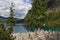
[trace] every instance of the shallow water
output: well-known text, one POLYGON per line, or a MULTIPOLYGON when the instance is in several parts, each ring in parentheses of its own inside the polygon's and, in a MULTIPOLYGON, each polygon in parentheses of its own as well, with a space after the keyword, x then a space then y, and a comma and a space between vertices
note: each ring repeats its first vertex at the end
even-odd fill
POLYGON ((20 33, 18 32, 22 33, 28 31, 23 27, 25 26, 19 25, 15 25, 13 29, 14 34, 15 33, 20 33))
MULTIPOLYGON (((34 29, 34 27, 30 27, 25 25, 27 24, 22 25, 24 24, 17 24, 19 25, 15 25, 13 29, 13 33, 21 33, 29 31, 33 31, 34 29)), ((43 26, 40 28, 46 31, 50 31, 49 30, 53 31, 60 32, 60 27, 43 27, 43 26)))

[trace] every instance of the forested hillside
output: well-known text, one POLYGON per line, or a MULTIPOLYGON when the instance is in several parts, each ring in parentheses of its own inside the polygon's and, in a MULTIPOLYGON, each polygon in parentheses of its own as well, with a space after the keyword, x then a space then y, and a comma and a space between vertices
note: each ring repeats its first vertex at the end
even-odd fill
POLYGON ((28 13, 25 18, 26 23, 30 24, 28 25, 33 25, 37 26, 40 25, 53 26, 60 26, 60 0, 33 0, 32 7, 30 11, 28 13))

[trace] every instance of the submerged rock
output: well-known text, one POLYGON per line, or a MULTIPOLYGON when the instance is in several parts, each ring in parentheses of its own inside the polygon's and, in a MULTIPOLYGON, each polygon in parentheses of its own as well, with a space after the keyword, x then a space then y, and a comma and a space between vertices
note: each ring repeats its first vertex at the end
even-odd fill
POLYGON ((21 33, 17 33, 13 34, 14 38, 16 36, 15 40, 60 40, 60 32, 56 32, 52 31, 54 32, 48 31, 41 30, 39 31, 40 30, 33 32, 21 33))

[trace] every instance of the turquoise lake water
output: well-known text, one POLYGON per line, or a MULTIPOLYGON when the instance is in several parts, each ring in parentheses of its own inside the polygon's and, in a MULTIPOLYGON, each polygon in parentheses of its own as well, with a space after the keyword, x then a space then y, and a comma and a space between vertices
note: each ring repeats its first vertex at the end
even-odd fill
POLYGON ((23 24, 19 25, 15 25, 13 28, 13 33, 20 33, 27 32, 27 28, 26 30, 25 25, 21 25, 23 24))
MULTIPOLYGON (((21 25, 15 25, 13 29, 13 33, 21 33, 29 31, 34 31, 34 27, 30 27, 25 25, 19 24, 21 25)), ((48 27, 44 26, 46 27, 43 26, 40 28, 46 31, 50 31, 49 30, 53 31, 60 32, 60 27, 48 27)))

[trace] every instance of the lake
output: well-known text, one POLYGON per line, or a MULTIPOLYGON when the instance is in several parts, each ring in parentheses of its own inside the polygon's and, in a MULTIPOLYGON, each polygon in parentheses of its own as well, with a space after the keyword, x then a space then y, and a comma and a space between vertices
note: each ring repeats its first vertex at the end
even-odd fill
MULTIPOLYGON (((33 31, 34 29, 34 27, 25 26, 27 25, 25 24, 16 24, 13 29, 13 33, 21 33, 29 31, 33 31)), ((50 31, 49 30, 53 31, 60 32, 60 27, 45 27, 47 26, 43 27, 43 26, 40 28, 46 31, 50 31)))
POLYGON ((27 29, 25 27, 26 24, 16 24, 13 28, 13 33, 20 33, 27 32, 27 29))

